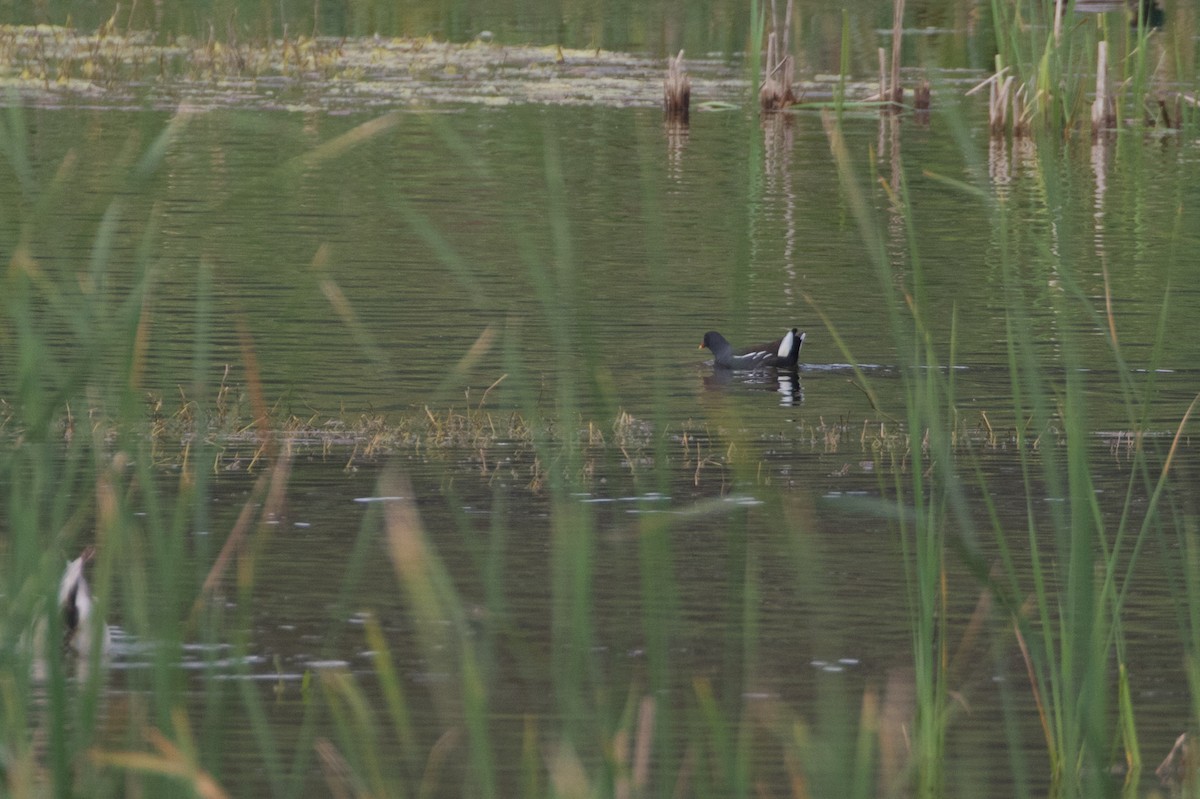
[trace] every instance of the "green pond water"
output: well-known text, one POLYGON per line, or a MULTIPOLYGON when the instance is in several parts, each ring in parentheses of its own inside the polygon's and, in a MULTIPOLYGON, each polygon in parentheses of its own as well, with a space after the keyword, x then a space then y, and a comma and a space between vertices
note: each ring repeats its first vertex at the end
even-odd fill
MULTIPOLYGON (((666 524, 674 596, 667 649, 672 675, 655 700, 685 715, 700 676, 734 717, 783 704, 831 740, 850 739, 865 687, 900 680, 911 665, 912 636, 900 541, 891 522, 866 508, 891 470, 863 438, 904 418, 900 363, 882 288, 838 176, 820 115, 804 113, 762 123, 752 109, 695 113, 686 135, 665 129, 659 111, 646 108, 452 105, 400 113, 389 128, 325 159, 303 159, 378 115, 213 110, 188 116, 149 183, 126 190, 123 176, 171 118, 167 113, 100 109, 28 109, 23 117, 35 179, 46 184, 62 171, 66 188, 27 242, 41 269, 75 303, 89 294, 119 299, 136 280, 139 248, 150 247, 153 276, 142 387, 172 408, 181 393, 210 403, 222 379, 246 392, 245 342, 251 341, 264 398, 278 412, 324 420, 377 412, 398 417, 482 405, 497 417, 531 408, 572 428, 630 413, 644 437, 645 463, 609 448, 571 494, 593 531, 590 644, 579 662, 615 694, 596 700, 618 714, 630 686, 649 682, 638 542, 649 525, 666 524), (715 374, 697 345, 712 328, 743 344, 775 338, 794 325, 808 332, 797 377, 715 374), (192 374, 202 264, 212 269, 212 358, 199 385, 192 374), (86 275, 98 229, 116 194, 120 204, 107 277, 99 286, 86 275), (877 412, 814 306, 825 315, 879 396, 877 412), (686 462, 683 430, 713 462, 686 462), (657 473, 649 460, 660 440, 673 465, 657 473), (731 445, 746 454, 742 469, 719 464, 731 445), (748 612, 755 620, 752 656, 743 651, 748 612), (757 603, 742 606, 752 572, 757 603)), ((1135 134, 1048 151, 990 143, 976 107, 965 106, 927 119, 849 115, 842 124, 848 152, 865 177, 872 158, 883 181, 905 174, 932 342, 953 371, 963 430, 1012 429, 1002 251, 1016 263, 1026 314, 1048 366, 1069 336, 1084 374, 1095 478, 1106 512, 1119 512, 1130 464, 1120 436, 1130 428, 1102 323, 1105 293, 1135 382, 1155 379, 1147 441, 1164 449, 1198 387, 1200 293, 1196 287, 1200 149, 1187 135, 1151 140, 1135 134), (984 203, 949 180, 1003 197, 1016 224, 999 235, 984 203), (1065 269, 1101 315, 1059 314, 1065 269), (1163 313, 1168 332, 1153 375, 1146 372, 1163 313), (1048 195, 1044 170, 1058 172, 1048 195)), ((249 670, 285 756, 304 711, 303 675, 328 663, 345 664, 378 700, 361 613, 375 612, 394 651, 422 745, 430 748, 448 726, 431 699, 451 677, 426 658, 380 537, 351 593, 351 615, 332 617, 363 517, 387 502, 376 480, 387 462, 409 475, 425 527, 467 607, 486 671, 500 785, 516 796, 526 718, 548 733, 571 711, 557 701, 551 565, 552 505, 523 469, 496 468, 508 444, 498 442, 482 466, 475 451, 399 451, 389 458, 307 450, 294 465, 286 511, 264 552, 252 600, 249 670)), ((997 642, 964 665, 948 746, 947 795, 1011 797, 1016 783, 1046 790, 1044 747, 1020 654, 998 620, 997 642), (999 695, 1006 688, 1019 710, 1018 740, 1006 735, 999 695), (1023 755, 1027 776, 1014 775, 1014 751, 1023 755)), ((1144 554, 1124 613, 1127 657, 1145 759, 1155 764, 1191 719, 1176 606, 1165 584, 1164 565, 1179 554, 1165 544, 1144 554)), ((268 795, 262 752, 234 708, 223 714, 221 780, 236 795, 268 795)), ((215 476, 209 529, 192 531, 187 551, 212 553, 229 532, 256 476, 237 469, 215 476)), ((1000 519, 1023 536, 1026 498, 1014 454, 1001 443, 980 456, 1000 519)), ((134 693, 154 642, 139 639, 117 602, 110 620, 120 631, 110 701, 134 693)), ((904 264, 906 228, 882 182, 860 181, 887 251, 904 264)), ((39 308, 57 364, 110 356, 87 351, 68 320, 39 308)), ((965 567, 948 562, 952 634, 960 636, 981 592, 965 567)), ((763 734, 754 756, 767 792, 784 796, 789 782, 776 746, 763 734)), ((18 183, 0 181, 0 233, 7 249, 19 238, 18 183)), ((327 788, 314 763, 300 793, 325 796, 327 788)), ((461 794, 461 769, 447 766, 442 794, 461 794)), ((675 748, 654 766, 675 775, 686 755, 675 748)), ((1179 457, 1185 484, 1199 465, 1189 443, 1179 457)), ((0 350, 0 375, 14 374, 16 354, 0 350)), ((181 665, 198 669, 202 650, 185 649, 181 665)), ((197 713, 213 685, 196 677, 197 713)), ((113 355, 112 383, 127 379, 113 355)))

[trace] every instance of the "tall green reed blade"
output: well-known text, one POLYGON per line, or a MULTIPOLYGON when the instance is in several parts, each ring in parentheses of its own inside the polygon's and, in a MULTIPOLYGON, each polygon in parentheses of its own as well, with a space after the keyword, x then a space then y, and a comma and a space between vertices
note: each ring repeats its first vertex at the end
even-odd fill
MULTIPOLYGON (((761 593, 759 586, 759 562, 755 548, 750 548, 745 557, 745 571, 740 629, 743 637, 741 649, 743 688, 738 695, 743 696, 753 690, 758 674, 758 648, 760 639, 759 612, 761 593)), ((734 796, 747 797, 755 776, 753 768, 754 740, 753 718, 745 703, 741 702, 736 748, 733 762, 734 796)))
POLYGON ((410 485, 392 471, 381 476, 382 494, 407 498, 387 505, 385 523, 390 557, 399 581, 405 592, 424 652, 435 671, 455 675, 458 683, 434 693, 440 717, 447 722, 462 716, 467 731, 471 782, 474 790, 484 797, 497 796, 496 766, 488 723, 489 716, 487 688, 467 623, 463 605, 444 566, 430 544, 417 512, 410 485))
POLYGON ((692 680, 700 720, 707 734, 706 748, 708 756, 702 759, 706 764, 706 776, 710 776, 716 780, 717 795, 724 795, 737 789, 734 783, 735 743, 731 723, 723 716, 711 684, 707 679, 697 677, 692 680))
MULTIPOLYGON (((1108 670, 1114 653, 1121 669, 1125 664, 1123 625, 1124 599, 1149 531, 1157 527, 1157 500, 1166 483, 1166 468, 1157 482, 1150 480, 1144 459, 1134 459, 1116 529, 1106 522, 1092 475, 1092 435, 1086 411, 1084 380, 1097 363, 1085 360, 1077 330, 1088 328, 1076 320, 1083 319, 1105 333, 1132 429, 1143 429, 1150 419, 1145 389, 1135 384, 1119 346, 1114 318, 1095 309, 1073 268, 1074 242, 1055 241, 1053 248, 1068 255, 1050 254, 1051 246, 1040 242, 1039 260, 1049 264, 1063 290, 1054 296, 1060 355, 1054 372, 1039 369, 1034 355, 1036 344, 1029 320, 1021 316, 1028 301, 1020 294, 1016 267, 1006 258, 1003 262, 1012 323, 1009 336, 1011 377, 1018 416, 1029 414, 1035 433, 1060 426, 1066 448, 1043 445, 1036 454, 1029 449, 1026 436, 1019 441, 1028 497, 1049 494, 1051 513, 1038 513, 1031 501, 1027 507, 1040 644, 1030 654, 1040 695, 1046 698, 1047 740, 1053 754, 1055 773, 1065 785, 1093 791, 1102 788, 1113 737, 1106 718, 1113 699, 1108 670), (1045 530, 1047 514, 1054 548, 1039 548, 1038 528, 1045 530), (1144 518, 1139 530, 1131 522, 1136 504, 1144 518), (1152 492, 1148 505, 1138 498, 1144 490, 1152 492), (1057 595, 1048 587, 1057 583, 1057 595)), ((1058 208, 1062 180, 1050 165, 1043 166, 1050 205, 1058 208)), ((1128 730, 1122 737, 1132 758, 1137 740, 1128 730)), ((1164 318, 1160 318, 1158 338, 1164 334, 1164 318)))
POLYGON ((839 122, 842 118, 846 99, 846 84, 851 68, 851 44, 850 11, 847 7, 842 10, 842 18, 838 81, 835 92, 834 101, 835 114, 839 122))
MULTIPOLYGON (((645 637, 649 676, 649 696, 662 697, 672 689, 673 677, 670 649, 673 626, 678 617, 678 604, 674 588, 671 540, 672 528, 661 514, 646 514, 639 528, 638 555, 642 626, 645 637)), ((672 730, 672 719, 669 708, 664 707, 659 710, 654 739, 658 754, 669 763, 677 747, 670 734, 672 730)), ((665 788, 667 774, 659 774, 659 785, 665 788)))
MULTIPOLYGON (((583 465, 575 430, 579 417, 578 386, 596 379, 597 352, 587 331, 563 311, 577 304, 576 266, 570 229, 564 210, 568 207, 563 166, 553 131, 547 127, 543 140, 543 165, 548 209, 545 228, 536 228, 514 211, 509 221, 518 256, 528 270, 530 288, 539 305, 554 347, 553 362, 560 364, 577 364, 579 368, 555 377, 553 407, 548 414, 539 397, 539 375, 531 375, 527 364, 530 354, 521 350, 520 320, 511 318, 503 336, 503 361, 507 378, 505 385, 525 419, 533 421, 530 431, 537 467, 533 486, 547 493, 551 504, 550 557, 555 706, 560 714, 564 758, 556 763, 570 762, 565 753, 598 737, 594 727, 597 680, 592 659, 594 634, 592 613, 593 587, 594 518, 590 507, 570 497, 583 465), (550 252, 534 245, 548 236, 550 252)), ((473 282, 455 254, 435 231, 419 230, 424 239, 440 242, 440 254, 461 280, 473 282)), ((484 179, 491 169, 451 134, 446 140, 452 149, 461 150, 484 179)), ((422 228, 432 224, 428 219, 407 212, 409 223, 422 228)), ((473 667, 461 676, 470 681, 483 681, 483 674, 473 667)))
POLYGON ((419 762, 416 735, 409 703, 384 634, 378 620, 373 614, 368 614, 365 623, 366 641, 371 650, 376 675, 379 680, 389 718, 400 743, 406 766, 411 773, 419 762))
MULTIPOLYGON (((1082 504, 1096 529, 1096 549, 1100 558, 1098 570, 1102 577, 1096 587, 1096 637, 1091 658, 1105 659, 1110 649, 1115 655, 1122 679, 1118 686, 1118 712, 1122 720, 1121 738, 1131 770, 1141 764, 1126 674, 1126 654, 1122 623, 1125 602, 1134 584, 1134 575, 1144 546, 1161 523, 1160 501, 1167 491, 1175 447, 1174 442, 1160 472, 1152 476, 1144 448, 1139 447, 1132 459, 1120 514, 1113 531, 1104 523, 1096 492, 1087 475, 1078 475, 1084 491, 1083 496, 1073 495, 1073 507, 1082 504), (1140 513, 1142 522, 1135 525, 1132 520, 1140 513)), ((1063 276, 1063 284, 1096 327, 1107 331, 1106 339, 1115 365, 1130 430, 1144 431, 1152 425, 1151 406, 1154 385, 1167 328, 1167 298, 1161 303, 1155 343, 1140 386, 1121 349, 1110 302, 1106 269, 1106 316, 1093 308, 1090 300, 1069 273, 1063 276)), ((1073 468, 1080 472, 1079 464, 1088 460, 1085 443, 1083 452, 1074 451, 1073 468)), ((1102 719, 1096 717, 1085 721, 1090 728, 1102 728, 1102 719)), ((1193 410, 1189 406, 1180 425, 1181 430, 1193 410)), ((1106 695, 1086 705, 1104 705, 1106 695)), ((1093 675, 1094 682, 1102 681, 1102 675, 1093 675)), ((1103 744, 1103 740, 1093 742, 1093 747, 1103 744)))
MULTIPOLYGON (((570 372, 557 375, 554 415, 563 433, 552 449, 544 431, 535 432, 534 441, 545 472, 551 505, 551 552, 552 628, 554 640, 554 678, 560 709, 565 712, 566 741, 576 744, 584 739, 593 716, 587 692, 596 677, 591 655, 594 638, 592 614, 595 536, 592 508, 571 498, 571 487, 581 472, 579 444, 574 428, 580 415, 577 382, 588 381, 588 376, 570 372)), ((547 265, 545 255, 531 250, 524 235, 519 237, 525 262, 555 348, 556 363, 571 364, 579 352, 584 370, 595 363, 596 351, 585 329, 570 324, 562 309, 577 307, 576 265, 569 223, 564 211, 568 206, 564 172, 555 132, 547 127, 543 136, 543 163, 547 194, 547 234, 550 239, 551 263, 547 265)), ((510 350, 509 373, 514 375, 529 419, 541 418, 531 393, 532 384, 518 364, 523 355, 510 350)))
MULTIPOLYGON (((562 466, 551 471, 552 534, 551 571, 554 639, 559 642, 556 680, 577 709, 583 710, 583 690, 592 669, 589 653, 593 643, 593 622, 592 613, 595 540, 593 516, 588 507, 570 498, 570 483, 580 472, 580 454, 575 436, 566 433, 562 440, 562 466)), ((543 143, 550 230, 553 258, 552 283, 555 301, 542 304, 542 312, 553 334, 560 361, 566 362, 578 346, 578 331, 567 324, 560 307, 575 307, 575 258, 572 249, 569 223, 562 211, 568 206, 562 159, 552 133, 547 130, 543 143)), ((565 423, 577 419, 580 406, 574 378, 562 375, 557 381, 556 415, 565 423)))
MULTIPOLYGON (((1179 625, 1186 644, 1185 663, 1190 699, 1192 721, 1200 719, 1200 529, 1193 511, 1182 518, 1177 537, 1182 553, 1180 566, 1182 589, 1182 596, 1176 600, 1181 618, 1179 625)), ((1173 558, 1178 557, 1172 548, 1171 554, 1173 558)))
MULTIPOLYGON (((1096 790, 1108 756, 1107 714, 1109 707, 1107 687, 1107 634, 1105 614, 1109 607, 1103 596, 1097 596, 1096 553, 1104 531, 1100 522, 1090 470, 1087 443, 1090 432, 1083 412, 1084 396, 1080 370, 1068 367, 1066 378, 1065 408, 1070 408, 1066 422, 1067 448, 1068 501, 1070 505, 1069 544, 1059 552, 1060 560, 1066 554, 1067 571, 1066 598, 1058 603, 1063 611, 1063 639, 1059 646, 1066 693, 1071 703, 1068 715, 1068 755, 1082 768, 1083 788, 1090 792, 1096 790)), ((1070 365, 1079 357, 1064 346, 1064 360, 1070 365)))
POLYGON ((750 83, 755 101, 757 97, 757 90, 761 85, 764 78, 762 59, 762 47, 765 34, 766 18, 766 6, 761 4, 761 0, 751 0, 749 13, 751 21, 749 39, 747 50, 747 66, 750 71, 750 83))
POLYGON ((826 129, 837 164, 841 187, 855 216, 880 286, 884 289, 888 323, 896 343, 905 393, 905 408, 911 463, 893 463, 891 493, 897 506, 895 517, 903 552, 912 622, 914 671, 917 698, 913 745, 915 788, 923 795, 940 795, 942 787, 947 716, 945 679, 943 567, 947 507, 957 509, 961 533, 968 540, 969 521, 961 509, 965 507, 948 438, 950 411, 946 407, 948 392, 931 335, 923 322, 924 296, 921 271, 903 180, 891 198, 893 212, 900 215, 907 263, 894 265, 882 240, 875 232, 883 228, 874 220, 874 211, 862 193, 839 128, 826 117, 826 129), (893 276, 901 268, 909 278, 902 292, 893 276), (907 308, 907 319, 900 311, 907 308))
MULTIPOLYGON (((1031 673, 1036 681, 1034 687, 1046 727, 1045 732, 1051 770, 1057 783, 1065 778, 1070 782, 1073 747, 1068 744, 1064 709, 1069 700, 1057 647, 1059 622, 1056 618, 1056 601, 1049 586, 1053 558, 1043 555, 1036 499, 1041 495, 1036 477, 1038 462, 1035 441, 1047 427, 1049 416, 1047 404, 1048 392, 1036 363, 1031 339, 1026 333, 1029 323, 1019 318, 1008 326, 1008 335, 1015 415, 1018 419, 1029 418, 1031 431, 1020 433, 1017 444, 1024 488, 1028 543, 1030 552, 1037 625, 1029 626, 1018 616, 1018 627, 1024 629, 1031 648, 1031 673)), ((1045 490, 1051 497, 1062 496, 1055 469, 1049 469, 1045 490)), ((1048 464, 1056 461, 1051 444, 1046 444, 1041 455, 1048 464)), ((1052 520, 1051 532, 1065 529, 1065 521, 1059 517, 1052 520)), ((1019 306, 1019 300, 1010 299, 1008 305, 1010 317, 1019 306)))
MULTIPOLYGON (((909 590, 914 593, 914 663, 916 679, 917 790, 926 795, 941 794, 947 718, 946 653, 945 575, 946 529, 953 524, 961 550, 974 550, 973 522, 965 500, 950 439, 954 415, 953 385, 955 338, 952 324, 949 343, 950 361, 943 366, 933 335, 924 322, 927 298, 907 192, 907 182, 900 171, 900 197, 904 211, 908 264, 910 272, 912 324, 917 336, 910 368, 918 371, 904 380, 909 431, 923 431, 925 442, 913 448, 909 491, 914 512, 912 548, 913 572, 909 590), (925 473, 931 476, 926 486, 925 473)), ((905 495, 903 487, 897 486, 897 498, 905 495)))
MULTIPOLYGON (((33 245, 45 223, 43 197, 60 194, 61 182, 53 181, 47 191, 39 185, 27 158, 24 114, 17 103, 6 112, 7 125, 0 129, 0 144, 9 170, 18 175, 25 196, 16 205, 17 239, 3 247, 10 255, 0 327, 16 355, 6 376, 20 436, 0 457, 0 477, 11 489, 5 515, 4 619, 0 622, 0 685, 7 686, 5 720, 20 720, 21 727, 0 723, 0 748, 19 754, 5 768, 41 776, 42 788, 66 797, 86 765, 81 755, 94 739, 102 681, 99 649, 76 665, 53 644, 63 640, 64 623, 58 609, 58 580, 66 563, 91 536, 83 532, 98 510, 88 506, 87 498, 100 494, 96 440, 86 422, 77 433, 65 418, 70 408, 86 415, 89 398, 79 390, 95 377, 90 360, 55 356, 51 329, 81 334, 77 299, 67 297, 45 272, 33 245), (30 735, 30 721, 42 743, 32 748, 8 743, 30 735)), ((93 242, 93 270, 105 270, 113 230, 102 227, 93 242)), ((100 570, 95 604, 101 612, 107 608, 111 568, 100 570)), ((82 336, 79 344, 103 351, 92 339, 82 336)), ((98 636, 101 617, 97 614, 90 634, 98 636)))
MULTIPOLYGON (((680 609, 673 537, 679 530, 666 514, 653 512, 653 502, 646 502, 638 524, 638 579, 642 626, 649 677, 646 702, 668 695, 677 688, 678 668, 672 661, 672 644, 677 638, 680 609)), ((644 238, 652 289, 656 296, 669 296, 671 253, 665 236, 670 226, 661 201, 665 187, 661 182, 659 132, 652 129, 651 136, 638 136, 644 238)), ((679 744, 674 702, 658 701, 654 705, 652 729, 638 732, 649 740, 641 746, 651 746, 654 759, 665 764, 677 762, 679 744)), ((634 490, 640 493, 650 490, 667 497, 673 494, 671 438, 665 434, 655 435, 653 474, 645 477, 634 475, 634 490)), ((670 365, 668 352, 656 348, 655 358, 659 361, 650 365, 653 396, 653 430, 665 432, 671 426, 668 380, 670 365)), ((674 788, 673 782, 678 776, 665 769, 653 769, 649 775, 648 794, 665 795, 674 788)))
POLYGON ((0 153, 22 188, 26 203, 32 204, 41 188, 37 185, 29 155, 29 147, 24 110, 15 87, 10 87, 6 93, 6 112, 0 120, 0 153))
MULTIPOLYGON (((0 683, 20 687, 21 702, 35 702, 27 708, 11 707, 5 718, 28 720, 36 717, 45 734, 49 767, 44 777, 57 795, 70 795, 77 780, 91 771, 83 756, 96 737, 102 690, 101 647, 97 647, 74 664, 51 643, 63 640, 63 622, 58 611, 58 580, 67 556, 72 558, 90 536, 82 532, 94 518, 97 538, 113 547, 101 551, 93 578, 96 614, 90 621, 93 640, 100 640, 101 621, 109 606, 114 558, 123 550, 115 469, 109 470, 102 434, 85 423, 77 433, 72 426, 69 408, 86 415, 97 400, 109 408, 119 405, 105 389, 103 363, 92 357, 54 357, 52 343, 54 333, 77 338, 80 351, 89 355, 130 349, 111 322, 115 317, 109 296, 80 297, 58 284, 39 261, 35 245, 48 221, 46 199, 61 196, 66 169, 43 191, 29 163, 23 111, 16 103, 6 113, 7 124, 0 132, 0 147, 26 195, 19 207, 18 240, 7 244, 11 258, 0 325, 14 337, 17 356, 8 383, 25 442, 0 456, 0 474, 13 491, 6 515, 8 563, 4 591, 11 616, 0 627, 7 639, 0 648, 9 653, 0 683), (44 686, 33 689, 30 671, 44 672, 44 686)), ((120 204, 114 201, 94 236, 86 285, 103 287, 110 264, 120 204)), ((36 768, 36 761, 13 762, 13 769, 36 768)), ((27 731, 3 726, 4 738, 27 731)), ((38 758, 37 748, 22 750, 29 758, 38 758)))
POLYGON ((385 777, 385 767, 381 757, 380 733, 375 715, 368 699, 351 674, 345 671, 324 670, 320 675, 320 682, 325 699, 325 706, 329 708, 343 753, 348 757, 344 768, 354 778, 344 781, 353 785, 354 792, 359 795, 386 796, 401 799, 407 795, 403 782, 385 777))
MULTIPOLYGON (((160 505, 153 493, 148 495, 148 519, 160 531, 193 532, 195 568, 206 568, 214 559, 212 520, 209 512, 212 477, 208 465, 215 460, 216 443, 208 436, 198 436, 187 451, 188 459, 180 479, 178 500, 173 515, 160 505)), ((202 756, 208 768, 218 774, 230 687, 222 678, 220 661, 222 649, 224 613, 214 602, 202 614, 196 629, 203 644, 204 678, 206 685, 204 715, 200 723, 200 736, 202 756)), ((212 362, 213 308, 213 266, 202 257, 196 265, 193 344, 191 355, 191 378, 188 394, 195 402, 194 412, 199 429, 207 429, 211 404, 210 377, 212 362)), ((162 629, 168 621, 162 618, 156 626, 165 635, 167 641, 180 640, 179 624, 171 630, 162 629)), ((156 663, 155 673, 169 666, 169 653, 163 652, 156 663)), ((166 573, 173 577, 176 566, 170 566, 166 573)), ((185 536, 177 535, 176 540, 181 545, 185 536)))
MULTIPOLYGON (((322 639, 322 647, 316 656, 318 660, 329 660, 335 656, 345 630, 345 621, 355 610, 357 596, 363 581, 363 573, 377 546, 378 517, 373 508, 364 517, 349 553, 336 598, 330 609, 327 621, 328 629, 322 639)), ((303 793, 313 753, 321 751, 317 744, 319 732, 317 726, 322 719, 321 704, 305 699, 303 713, 295 740, 292 761, 280 777, 282 784, 274 787, 283 796, 297 796, 303 793)), ((276 461, 271 471, 271 483, 263 516, 264 521, 280 514, 277 505, 288 482, 291 459, 289 454, 283 453, 276 461)), ((247 567, 238 569, 249 582, 253 583, 256 562, 263 553, 265 536, 260 533, 246 556, 247 567)), ((242 692, 242 704, 253 703, 256 707, 249 708, 254 718, 263 712, 261 696, 242 692)), ((269 755, 275 752, 274 746, 265 729, 259 732, 260 745, 269 755)), ((390 703, 397 698, 393 695, 384 693, 390 703)), ((395 704, 389 704, 389 709, 396 711, 395 704)), ((381 668, 381 683, 384 678, 381 668)))

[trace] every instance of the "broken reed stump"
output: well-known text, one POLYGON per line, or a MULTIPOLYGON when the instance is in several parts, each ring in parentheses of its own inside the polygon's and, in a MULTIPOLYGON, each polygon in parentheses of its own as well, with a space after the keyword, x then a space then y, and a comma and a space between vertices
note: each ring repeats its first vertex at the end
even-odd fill
POLYGON ((690 80, 683 65, 683 58, 684 52, 682 49, 675 58, 668 58, 668 71, 664 83, 664 114, 670 120, 674 120, 686 124, 689 119, 690 93, 690 80))
POLYGON ((879 87, 878 100, 881 104, 881 113, 899 112, 903 106, 904 90, 900 82, 900 65, 903 13, 905 4, 904 0, 893 0, 893 16, 892 45, 889 70, 888 61, 888 53, 884 47, 879 47, 877 51, 879 66, 879 87))
MULTIPOLYGON (((792 87, 790 77, 793 71, 793 63, 792 58, 789 54, 780 62, 776 63, 774 67, 768 74, 760 91, 760 103, 763 111, 777 111, 796 103, 797 99, 792 87)), ((774 49, 769 43, 768 52, 773 53, 774 49)), ((769 56, 768 63, 773 61, 769 56)))
POLYGON ((760 104, 763 111, 776 111, 796 103, 798 99, 793 91, 794 71, 794 61, 790 51, 790 31, 792 22, 794 0, 788 0, 783 27, 779 25, 775 0, 772 0, 771 7, 772 28, 767 40, 766 74, 760 92, 760 104))
MULTIPOLYGON (((768 77, 760 91, 760 103, 763 111, 778 111, 796 103, 798 100, 789 81, 776 78, 768 77)), ((788 63, 779 65, 779 71, 789 71, 791 56, 785 58, 788 63)))
POLYGON ((997 72, 965 93, 968 97, 988 87, 989 93, 989 131, 992 138, 1001 138, 1011 133, 1014 139, 1026 137, 1030 134, 1031 111, 1027 101, 1027 87, 1023 84, 1018 85, 1015 76, 1008 74, 1008 68, 1001 66, 997 57, 997 72))
POLYGON ((881 47, 877 51, 879 66, 879 87, 878 98, 883 112, 899 111, 903 103, 904 90, 898 81, 898 77, 894 75, 889 81, 888 63, 888 55, 885 48, 881 47))
POLYGON ((1165 129, 1173 130, 1182 127, 1182 97, 1176 93, 1170 102, 1167 97, 1160 93, 1155 95, 1151 106, 1155 109, 1153 113, 1147 107, 1146 122, 1148 127, 1160 126, 1165 129))
POLYGON ((1170 752, 1160 765, 1155 769, 1155 774, 1164 785, 1175 786, 1190 786, 1194 791, 1198 772, 1194 737, 1184 732, 1178 736, 1173 747, 1170 752))
POLYGON ((918 85, 914 91, 914 108, 918 111, 929 111, 931 104, 931 86, 928 80, 924 80, 918 85))

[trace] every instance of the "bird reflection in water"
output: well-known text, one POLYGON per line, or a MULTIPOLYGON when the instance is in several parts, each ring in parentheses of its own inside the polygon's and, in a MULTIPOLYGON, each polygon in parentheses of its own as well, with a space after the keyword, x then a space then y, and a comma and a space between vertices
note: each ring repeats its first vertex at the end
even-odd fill
POLYGON ((774 391, 779 395, 780 406, 789 407, 803 403, 803 390, 797 369, 778 369, 770 368, 745 372, 716 367, 703 377, 703 383, 706 390, 715 391, 722 391, 733 385, 744 387, 751 390, 774 391))

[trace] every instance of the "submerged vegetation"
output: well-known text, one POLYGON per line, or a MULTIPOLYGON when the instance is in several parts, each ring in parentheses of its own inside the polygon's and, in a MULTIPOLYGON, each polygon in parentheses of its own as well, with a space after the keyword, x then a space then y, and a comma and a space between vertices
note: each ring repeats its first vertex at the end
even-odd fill
MULTIPOLYGON (((0 26, 0 81, 30 103, 41 105, 83 100, 117 106, 146 103, 158 107, 235 108, 356 110, 448 102, 499 105, 514 103, 592 104, 646 106, 659 102, 658 61, 599 50, 567 50, 554 46, 501 46, 479 41, 456 45, 427 38, 401 39, 306 37, 243 42, 232 29, 227 36, 198 40, 184 35, 164 44, 145 31, 118 31, 115 21, 94 33, 49 26, 28 27, 0 26)), ((693 62, 693 78, 708 100, 732 98, 730 69, 716 60, 693 62)))
MULTIPOLYGON (((353 416, 313 413, 303 417, 278 410, 256 417, 248 413, 250 402, 243 389, 222 383, 211 408, 203 408, 180 392, 171 408, 162 396, 147 396, 144 415, 118 419, 95 408, 78 418, 72 410, 49 423, 63 449, 82 429, 112 455, 124 440, 145 440, 154 468, 186 471, 203 466, 193 462, 197 449, 210 452, 212 473, 257 472, 269 469, 279 457, 322 461, 351 469, 378 466, 397 456, 439 460, 490 480, 504 479, 540 492, 547 483, 537 443, 576 449, 579 471, 563 478, 585 488, 613 480, 618 485, 631 478, 669 474, 671 484, 708 484, 713 474, 724 490, 732 490, 735 475, 754 474, 754 483, 788 485, 778 472, 796 455, 818 454, 843 458, 830 463, 830 477, 898 470, 901 474, 914 467, 914 449, 928 457, 933 433, 927 426, 914 434, 901 421, 882 415, 858 419, 798 419, 777 432, 749 438, 747 432, 696 418, 658 432, 651 423, 622 411, 610 419, 559 419, 543 413, 529 419, 519 411, 468 405, 437 410, 427 407, 404 413, 363 413, 353 416)), ((1033 451, 1066 446, 1067 421, 1060 408, 1038 428, 994 421, 988 410, 956 414, 947 430, 950 452, 956 457, 978 453, 1013 458, 1022 449, 1033 451)), ((1096 433, 1092 450, 1128 462, 1140 454, 1148 430, 1096 433)), ((10 446, 21 447, 28 438, 10 403, 0 400, 0 433, 10 446)), ((1148 431, 1153 439, 1171 431, 1148 431)), ((1190 440, 1180 445, 1190 451, 1190 440)))

